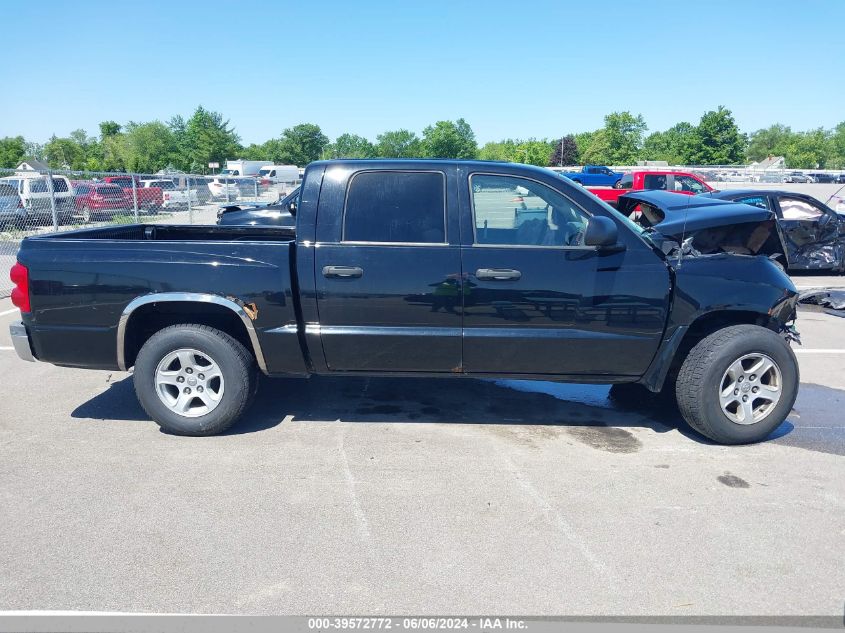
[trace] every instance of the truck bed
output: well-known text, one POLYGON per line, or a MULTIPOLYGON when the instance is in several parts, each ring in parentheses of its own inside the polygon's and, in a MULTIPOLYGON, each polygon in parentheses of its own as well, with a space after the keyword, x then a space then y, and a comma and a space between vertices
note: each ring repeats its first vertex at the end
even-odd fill
MULTIPOLYGON (((32 335, 35 357, 60 365, 121 369, 118 354, 118 327, 122 316, 140 301, 162 298, 155 308, 160 312, 173 313, 179 310, 177 298, 184 294, 229 302, 243 308, 267 358, 266 373, 299 373, 305 371, 297 335, 293 267, 295 230, 280 227, 151 225, 141 224, 87 229, 24 239, 17 259, 29 270, 32 311, 24 320, 32 335)), ((134 361, 131 341, 127 341, 126 367, 134 361)), ((215 306, 207 304, 205 315, 215 315, 215 306)))

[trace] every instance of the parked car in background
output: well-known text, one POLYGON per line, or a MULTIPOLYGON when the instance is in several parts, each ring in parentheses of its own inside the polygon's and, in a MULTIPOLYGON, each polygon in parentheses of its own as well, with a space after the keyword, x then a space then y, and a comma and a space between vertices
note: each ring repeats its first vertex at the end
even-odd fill
POLYGON ((665 389, 676 397, 681 415, 696 431, 722 444, 745 444, 765 440, 790 415, 799 387, 798 365, 791 348, 798 293, 792 281, 767 257, 686 252, 681 263, 677 246, 666 251, 644 230, 570 181, 539 167, 477 161, 353 160, 312 162, 306 170, 294 229, 268 226, 185 226, 160 224, 95 228, 24 238, 12 273, 14 302, 22 318, 10 326, 11 341, 20 358, 82 368, 133 371, 134 388, 144 410, 168 433, 209 436, 225 431, 244 414, 258 386, 258 372, 284 377, 367 375, 512 378, 610 384, 643 398, 665 389), (516 226, 513 198, 522 197, 526 208, 544 213, 516 226))
MULTIPOLYGON (((23 205, 25 210, 24 222, 33 221, 47 221, 52 219, 52 207, 50 187, 47 177, 37 172, 19 172, 12 176, 0 178, 0 182, 8 185, 16 189, 23 205)), ((56 211, 58 218, 72 214, 75 209, 74 193, 71 181, 65 176, 54 175, 51 180, 53 192, 52 197, 55 201, 56 211)))
MULTIPOLYGON (((111 218, 117 212, 124 212, 133 208, 131 203, 126 197, 122 188, 116 184, 87 181, 74 181, 76 215, 86 222, 111 218)), ((66 216, 62 219, 66 221, 71 218, 66 216)))
POLYGON ((220 172, 220 175, 232 177, 254 176, 258 174, 261 168, 266 165, 266 161, 242 160, 227 160, 225 169, 220 172))
POLYGON ((720 172, 716 174, 715 181, 720 182, 748 182, 751 178, 747 175, 738 171, 730 171, 728 172, 720 172))
POLYGON ((26 216, 26 212, 17 188, 12 184, 5 182, 0 182, 0 228, 21 226, 26 216))
POLYGON ((102 179, 104 182, 117 185, 122 188, 131 208, 134 209, 135 197, 137 197, 138 208, 152 214, 156 214, 163 204, 163 196, 160 187, 144 187, 138 177, 126 175, 127 176, 108 176, 102 179))
POLYGON ((195 189, 181 189, 177 187, 173 180, 165 179, 160 179, 156 180, 142 180, 141 183, 144 189, 157 188, 161 189, 162 195, 162 208, 167 209, 181 209, 188 208, 190 204, 195 206, 199 204, 199 198, 195 189))
POLYGON ((617 186, 623 176, 623 172, 616 172, 605 166, 599 165, 585 165, 580 171, 572 172, 560 171, 559 174, 568 178, 574 182, 586 186, 608 186, 612 187, 617 186))
POLYGON ((210 179, 207 185, 209 191, 212 199, 220 199, 237 200, 240 195, 240 188, 237 183, 237 179, 221 176, 217 176, 210 179))
POLYGON ((299 179, 299 168, 295 165, 265 165, 259 171, 257 175, 260 185, 270 185, 284 183, 296 183, 299 179))
POLYGON ((840 173, 837 177, 836 175, 835 182, 838 184, 845 184, 845 173, 840 173))
POLYGON ((784 247, 786 258, 786 267, 790 270, 824 269, 845 273, 845 219, 829 207, 809 195, 785 191, 748 189, 744 190, 727 190, 705 194, 709 197, 743 203, 774 212, 784 239, 784 247))
POLYGON ((217 214, 217 224, 222 225, 275 226, 295 227, 295 214, 300 190, 298 186, 289 194, 276 203, 265 204, 259 203, 244 203, 221 206, 217 214))
POLYGON ((652 190, 665 190, 680 194, 693 195, 714 190, 708 184, 691 173, 676 171, 657 171, 639 170, 623 175, 619 187, 614 189, 588 188, 590 192, 611 205, 615 205, 620 197, 629 191, 652 190))
POLYGON ((783 175, 781 179, 781 183, 813 183, 814 181, 812 177, 797 171, 793 171, 783 175))
POLYGON ((812 178, 814 182, 819 183, 832 183, 836 182, 836 176, 837 175, 823 172, 815 172, 807 175, 812 178))

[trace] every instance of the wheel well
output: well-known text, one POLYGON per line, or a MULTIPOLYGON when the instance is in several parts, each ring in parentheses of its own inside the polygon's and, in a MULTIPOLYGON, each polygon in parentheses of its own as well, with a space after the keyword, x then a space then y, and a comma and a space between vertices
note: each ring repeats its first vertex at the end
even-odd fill
POLYGON ((689 353, 696 344, 709 335, 718 330, 735 325, 756 325, 770 329, 775 330, 772 319, 767 315, 751 311, 736 311, 726 310, 704 314, 693 322, 686 333, 673 359, 669 372, 669 376, 674 376, 689 353))
POLYGON ((210 326, 225 332, 243 344, 251 355, 255 354, 247 329, 237 314, 227 307, 211 303, 183 301, 163 302, 141 305, 130 315, 124 335, 124 350, 126 367, 133 366, 138 352, 147 340, 158 331, 172 325, 187 323, 210 326))

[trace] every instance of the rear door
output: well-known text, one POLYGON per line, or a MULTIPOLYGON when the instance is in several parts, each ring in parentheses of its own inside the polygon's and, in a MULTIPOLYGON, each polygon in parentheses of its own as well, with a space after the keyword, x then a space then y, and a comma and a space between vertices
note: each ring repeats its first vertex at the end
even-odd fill
POLYGON ((449 372, 461 370, 461 277, 460 244, 457 221, 449 221, 456 213, 455 174, 453 165, 442 165, 429 169, 387 170, 365 170, 354 172, 340 186, 323 186, 319 209, 342 208, 335 224, 323 218, 318 222, 318 242, 315 251, 317 300, 321 339, 328 369, 335 371, 449 372), (323 197, 332 195, 343 198, 330 201, 323 197))
POLYGON ((632 234, 619 235, 629 241, 627 250, 603 253, 583 244, 589 213, 553 186, 530 178, 503 174, 475 172, 460 177, 463 214, 471 224, 463 230, 462 258, 465 277, 463 297, 464 325, 464 368, 467 373, 574 375, 642 375, 658 347, 666 319, 670 288, 669 272, 663 260, 632 234))

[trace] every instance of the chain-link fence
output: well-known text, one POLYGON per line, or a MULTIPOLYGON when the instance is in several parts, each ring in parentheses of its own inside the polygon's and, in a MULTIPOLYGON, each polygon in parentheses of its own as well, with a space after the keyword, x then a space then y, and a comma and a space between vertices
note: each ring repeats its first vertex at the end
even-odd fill
POLYGON ((237 177, 175 173, 140 174, 135 173, 85 172, 62 170, 26 170, 0 169, 0 297, 7 296, 13 287, 7 273, 14 263, 21 240, 25 237, 46 232, 69 230, 94 225, 140 223, 186 224, 215 224, 220 205, 252 202, 274 202, 297 186, 295 182, 279 182, 259 177, 237 177))

